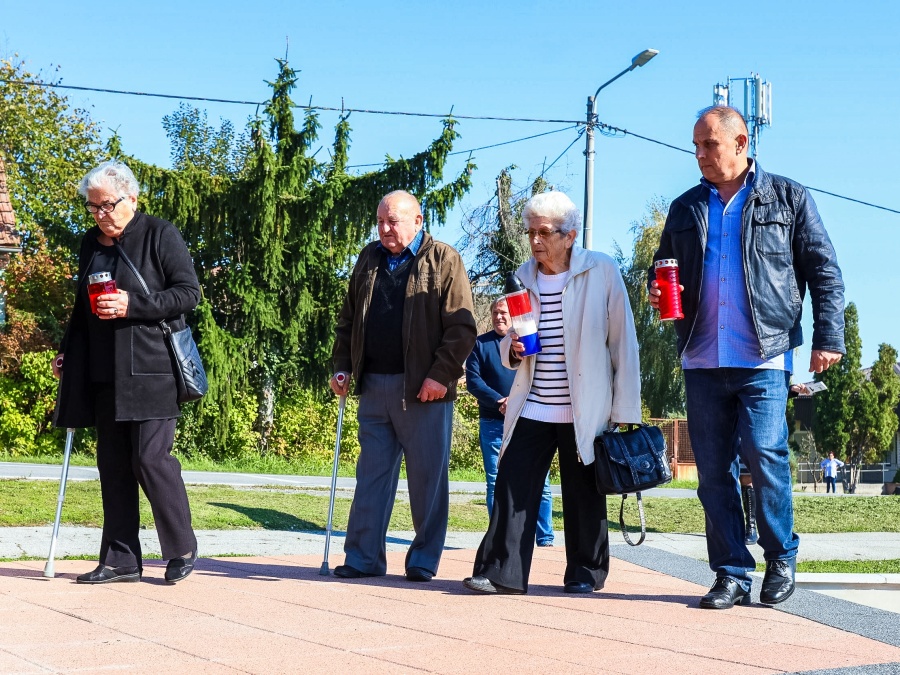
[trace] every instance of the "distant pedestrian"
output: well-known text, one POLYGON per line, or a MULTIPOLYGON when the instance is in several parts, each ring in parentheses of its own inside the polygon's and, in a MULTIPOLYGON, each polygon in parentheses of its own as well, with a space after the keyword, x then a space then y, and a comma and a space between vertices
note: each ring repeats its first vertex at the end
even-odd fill
POLYGON ((829 452, 828 458, 821 461, 820 466, 823 471, 823 476, 826 487, 826 495, 828 492, 835 493, 835 481, 838 469, 844 466, 844 462, 835 458, 834 452, 829 452))
MULTIPOLYGON (((517 372, 502 365, 499 344, 512 325, 506 299, 502 296, 493 302, 490 307, 493 330, 478 336, 475 346, 466 363, 466 386, 468 391, 475 396, 479 405, 479 437, 486 477, 486 503, 489 517, 493 509, 495 484, 503 436, 504 417, 508 395, 517 372)), ((548 474, 543 490, 537 525, 536 542, 538 546, 552 546, 554 541, 552 518, 553 501, 548 474)))
POLYGON ((329 385, 336 395, 348 394, 350 377, 338 384, 337 373, 351 376, 360 399, 358 412, 360 452, 356 471, 357 485, 350 512, 345 545, 346 563, 335 568, 335 576, 352 579, 386 574, 386 535, 397 487, 401 462, 405 457, 410 503, 415 536, 406 556, 406 579, 416 582, 429 582, 437 571, 445 541, 449 508, 449 459, 453 405, 457 383, 476 337, 471 288, 461 257, 453 247, 434 240, 423 228, 423 217, 417 198, 404 190, 388 193, 377 207, 377 240, 361 250, 350 277, 347 295, 337 321, 333 351, 334 373, 329 385))

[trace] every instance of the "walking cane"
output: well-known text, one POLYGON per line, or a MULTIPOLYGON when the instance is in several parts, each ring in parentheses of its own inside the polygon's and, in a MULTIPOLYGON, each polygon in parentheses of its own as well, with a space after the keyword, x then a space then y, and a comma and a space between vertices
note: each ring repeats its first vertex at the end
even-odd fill
MULTIPOLYGON (((328 576, 330 573, 328 559, 332 530, 336 485, 338 471, 340 446, 343 417, 346 404, 346 394, 339 397, 339 406, 334 457, 326 532, 324 555, 324 559, 319 572, 320 576, 328 576)), ((335 379, 338 385, 343 386, 347 379, 347 375, 341 372, 335 375, 335 379)))
POLYGON ((54 566, 54 560, 63 503, 65 495, 67 478, 75 430, 74 428, 67 428, 64 456, 59 489, 56 513, 49 553, 47 562, 44 569, 43 576, 49 578, 55 577, 54 566))

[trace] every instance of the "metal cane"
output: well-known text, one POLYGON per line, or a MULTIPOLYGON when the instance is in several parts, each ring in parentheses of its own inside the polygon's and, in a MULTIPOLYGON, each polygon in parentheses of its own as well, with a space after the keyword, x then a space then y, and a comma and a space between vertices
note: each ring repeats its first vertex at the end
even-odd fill
MULTIPOLYGON (((328 560, 333 520, 333 515, 335 500, 336 483, 338 472, 340 445, 342 429, 343 417, 346 404, 346 395, 339 396, 339 406, 334 457, 326 532, 324 555, 324 559, 319 572, 320 576, 328 576, 330 573, 328 560)), ((346 373, 336 373, 335 378, 337 384, 343 386, 347 379, 346 373)))
POLYGON ((64 456, 59 489, 56 513, 49 553, 47 562, 44 569, 43 576, 49 578, 55 577, 54 564, 55 553, 63 503, 65 495, 68 471, 75 430, 74 428, 67 428, 64 456))

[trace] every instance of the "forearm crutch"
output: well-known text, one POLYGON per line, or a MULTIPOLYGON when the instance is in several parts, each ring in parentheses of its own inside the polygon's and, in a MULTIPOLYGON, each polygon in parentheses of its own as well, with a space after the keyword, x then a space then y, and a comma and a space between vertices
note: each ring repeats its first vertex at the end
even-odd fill
POLYGON ((61 517, 62 508, 65 495, 68 471, 75 430, 74 428, 67 428, 64 456, 59 489, 55 520, 53 528, 49 553, 47 562, 44 569, 43 576, 49 578, 55 577, 54 565, 55 553, 61 517))
MULTIPOLYGON (((333 521, 333 515, 335 500, 336 483, 338 472, 340 447, 343 419, 347 396, 344 394, 339 397, 339 405, 333 466, 328 514, 326 527, 326 531, 324 557, 319 574, 327 577, 330 573, 328 560, 333 521)), ((347 380, 346 374, 342 373, 336 373, 335 378, 337 384, 343 386, 347 380)))

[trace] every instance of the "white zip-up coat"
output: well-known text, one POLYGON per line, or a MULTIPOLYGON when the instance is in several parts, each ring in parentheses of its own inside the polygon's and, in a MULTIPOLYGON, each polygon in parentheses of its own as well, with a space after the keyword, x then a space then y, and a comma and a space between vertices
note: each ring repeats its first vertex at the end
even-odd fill
MULTIPOLYGON (((582 462, 587 465, 594 461, 594 439, 612 423, 639 423, 641 419, 640 376, 639 355, 633 316, 621 274, 614 260, 607 255, 575 246, 572 251, 568 278, 562 296, 562 308, 566 364, 578 453, 582 462)), ((500 344, 502 363, 517 372, 507 403, 502 450, 508 445, 531 388, 536 357, 530 355, 521 360, 510 358, 511 339, 508 334, 500 344)), ((528 290, 536 323, 540 317, 540 300, 537 285, 538 262, 532 257, 517 270, 517 275, 528 290)))

